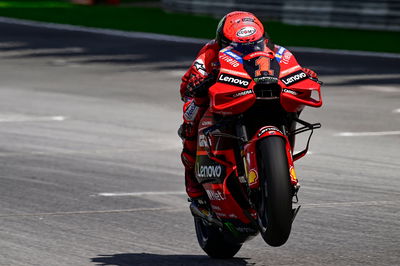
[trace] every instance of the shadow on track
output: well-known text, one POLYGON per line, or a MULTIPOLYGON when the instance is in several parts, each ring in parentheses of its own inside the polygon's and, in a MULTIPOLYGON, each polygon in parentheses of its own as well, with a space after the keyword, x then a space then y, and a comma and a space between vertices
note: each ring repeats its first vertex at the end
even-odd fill
POLYGON ((255 264, 246 262, 246 258, 235 258, 227 260, 222 260, 212 259, 207 256, 197 255, 165 255, 145 253, 124 253, 126 254, 103 255, 97 255, 99 256, 90 260, 98 266, 105 266, 109 265, 120 266, 155 266, 153 265, 161 266, 165 266, 206 265, 214 266, 237 265, 249 266, 255 264))

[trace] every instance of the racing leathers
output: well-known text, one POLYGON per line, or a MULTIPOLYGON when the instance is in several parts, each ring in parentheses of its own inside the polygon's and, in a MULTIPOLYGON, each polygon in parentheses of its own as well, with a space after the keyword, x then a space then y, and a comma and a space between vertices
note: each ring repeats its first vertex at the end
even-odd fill
MULTIPOLYGON (((186 192, 190 198, 198 198, 204 196, 205 192, 202 186, 198 182, 195 176, 195 163, 196 157, 198 125, 209 104, 208 93, 208 88, 216 81, 216 75, 213 73, 218 73, 219 65, 218 55, 221 48, 214 39, 204 46, 199 52, 195 60, 182 78, 182 82, 180 88, 180 92, 181 98, 184 102, 183 109, 183 123, 178 132, 183 142, 183 149, 181 154, 181 158, 185 169, 185 180, 186 192)), ((275 57, 280 64, 287 63, 285 60, 295 60, 290 51, 278 45, 274 45, 273 50, 275 57)), ((317 78, 316 73, 310 69, 302 68, 305 73, 313 78, 317 78)))

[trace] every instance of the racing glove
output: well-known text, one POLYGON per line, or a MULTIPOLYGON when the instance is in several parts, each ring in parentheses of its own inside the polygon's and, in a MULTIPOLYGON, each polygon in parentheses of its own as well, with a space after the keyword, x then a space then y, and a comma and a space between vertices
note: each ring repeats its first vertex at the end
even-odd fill
POLYGON ((207 75, 206 77, 202 76, 194 76, 191 78, 189 80, 186 92, 186 96, 191 97, 203 97, 207 96, 208 92, 208 89, 214 84, 216 80, 216 76, 212 74, 207 75))

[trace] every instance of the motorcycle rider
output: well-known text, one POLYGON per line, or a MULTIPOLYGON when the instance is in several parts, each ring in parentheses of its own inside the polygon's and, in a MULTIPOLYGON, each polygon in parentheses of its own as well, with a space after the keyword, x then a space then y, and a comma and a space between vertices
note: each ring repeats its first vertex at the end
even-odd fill
MULTIPOLYGON (((274 44, 265 32, 263 25, 257 17, 252 13, 240 11, 234 11, 224 16, 219 22, 216 33, 216 38, 205 45, 199 52, 195 60, 182 78, 180 89, 181 98, 184 102, 183 109, 183 123, 177 132, 183 141, 183 149, 181 154, 181 158, 185 169, 185 184, 187 193, 193 203, 203 204, 206 194, 201 184, 198 183, 195 176, 195 166, 197 143, 197 134, 199 121, 206 110, 209 102, 208 95, 208 88, 214 84, 216 80, 216 73, 219 67, 218 55, 220 50, 234 43, 238 43, 251 46, 256 45, 275 54, 275 58, 279 61, 285 54, 292 56, 290 52, 282 47, 274 44)), ((317 74, 313 71, 306 68, 301 68, 305 73, 311 77, 317 79, 317 74)))

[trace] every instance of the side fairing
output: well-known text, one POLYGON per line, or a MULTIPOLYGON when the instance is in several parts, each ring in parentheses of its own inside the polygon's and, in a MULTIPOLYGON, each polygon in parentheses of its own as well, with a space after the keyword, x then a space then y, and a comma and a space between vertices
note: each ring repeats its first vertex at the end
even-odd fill
POLYGON ((281 88, 280 102, 283 108, 288 112, 297 112, 302 110, 305 105, 313 107, 320 107, 322 104, 322 99, 320 87, 320 84, 314 80, 311 80, 308 75, 304 72, 294 56, 291 52, 283 47, 279 47, 275 55, 276 60, 279 62, 280 68, 279 81, 278 83, 281 88), (315 91, 318 97, 317 99, 313 99, 312 92, 315 91))

